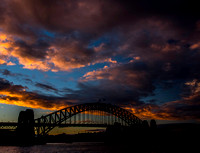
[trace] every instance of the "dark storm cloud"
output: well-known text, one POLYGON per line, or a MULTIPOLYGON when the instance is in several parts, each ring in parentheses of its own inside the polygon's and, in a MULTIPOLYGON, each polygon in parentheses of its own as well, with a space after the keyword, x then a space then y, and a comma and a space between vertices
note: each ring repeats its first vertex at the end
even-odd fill
MULTIPOLYGON (((110 84, 122 84, 126 87, 132 87, 132 89, 136 88, 136 89, 141 91, 137 94, 140 98, 146 91, 147 95, 153 94, 156 84, 160 84, 164 87, 170 88, 178 82, 184 84, 186 81, 198 78, 200 74, 198 70, 200 66, 199 60, 200 56, 200 52, 197 50, 191 50, 187 45, 187 43, 177 43, 172 44, 171 39, 169 44, 168 38, 167 40, 162 42, 162 37, 160 37, 159 41, 155 41, 153 35, 149 35, 150 38, 146 40, 143 36, 144 43, 142 40, 141 43, 146 44, 146 46, 134 42, 135 40, 138 41, 138 39, 134 37, 130 37, 128 44, 131 47, 127 47, 128 52, 126 53, 133 57, 135 53, 139 58, 133 59, 127 64, 120 64, 113 67, 107 67, 103 69, 86 73, 83 78, 82 78, 84 82, 89 81, 101 80, 100 86, 106 81, 110 81, 110 84), (129 44, 135 44, 134 46, 129 44)), ((162 32, 158 35, 162 36, 162 32)), ((136 92, 132 90, 132 94, 136 92)), ((100 88, 99 86, 96 88, 100 88)))
POLYGON ((155 114, 157 114, 157 116, 163 118, 167 118, 167 117, 174 120, 180 119, 185 120, 198 120, 199 122, 200 112, 200 104, 199 87, 200 86, 196 87, 196 90, 193 94, 191 90, 190 93, 191 91, 190 95, 188 95, 179 100, 171 102, 166 103, 161 106, 160 107, 160 108, 155 110, 155 114))
POLYGON ((50 91, 58 92, 58 89, 55 88, 49 85, 41 83, 37 83, 34 85, 45 90, 50 91))
POLYGON ((26 76, 26 75, 18 73, 14 73, 6 69, 0 69, 0 73, 5 76, 18 77, 22 76, 26 76))
POLYGON ((24 87, 20 85, 14 85, 8 81, 2 78, 0 78, 0 90, 9 90, 13 92, 18 91, 20 91, 26 88, 27 87, 24 87))
POLYGON ((157 0, 152 1, 144 0, 140 1, 138 0, 134 1, 108 0, 110 1, 102 0, 86 0, 82 1, 78 0, 62 0, 58 1, 48 0, 40 1, 42 0, 28 0, 30 1, 22 0, 9 1, 3 1, 0 6, 2 14, 0 15, 2 19, 1 25, 4 29, 11 33, 15 33, 21 35, 26 35, 29 37, 38 36, 38 29, 44 29, 64 33, 79 30, 83 32, 88 33, 88 31, 92 35, 99 33, 103 33, 114 28, 122 27, 125 25, 133 24, 140 20, 154 17, 161 18, 167 21, 171 21, 175 24, 181 29, 182 27, 189 28, 194 28, 195 24, 199 19, 198 13, 200 13, 195 1, 179 0, 166 0, 161 2, 157 0))
POLYGON ((193 28, 194 24, 198 19, 199 21, 199 11, 197 1, 193 0, 189 1, 190 0, 166 0, 162 1, 156 0, 138 0, 134 1, 130 0, 122 1, 124 0, 118 0, 114 2, 117 2, 121 4, 125 9, 123 9, 127 11, 128 17, 133 15, 138 16, 140 16, 138 18, 146 17, 159 16, 167 19, 172 20, 178 24, 182 27, 193 28))
POLYGON ((43 1, 37 0, 32 0, 28 1, 24 0, 19 0, 15 1, 11 1, 5 2, 9 9, 2 9, 6 12, 3 17, 7 19, 3 22, 9 26, 4 28, 10 32, 14 32, 20 35, 23 34, 31 35, 35 36, 34 28, 41 27, 51 30, 61 32, 67 32, 77 30, 89 31, 99 29, 99 30, 107 27, 113 24, 111 18, 115 15, 119 15, 120 10, 120 6, 116 4, 112 3, 108 1, 101 1, 97 0, 93 1, 89 0, 83 1, 64 0, 58 1, 47 0, 43 1), (112 9, 109 8, 112 6, 112 9))
POLYGON ((0 73, 1 73, 6 76, 16 76, 16 74, 15 73, 11 73, 9 70, 5 69, 0 69, 0 73))
MULTIPOLYGON (((168 41, 162 38, 160 39, 161 35, 165 35, 170 36, 169 39, 177 36, 179 40, 181 35, 188 33, 188 29, 183 28, 176 21, 185 26, 189 23, 195 26, 197 18, 195 14, 195 10, 192 6, 188 5, 186 1, 165 1, 161 3, 158 1, 105 1, 93 0, 77 1, 65 0, 57 1, 47 0, 43 1, 37 0, 23 1, 9 1, 5 1, 1 4, 3 13, 1 15, 4 20, 1 24, 4 33, 14 35, 10 49, 15 50, 8 55, 16 57, 25 68, 34 69, 58 71, 62 70, 66 71, 76 68, 84 67, 91 64, 102 62, 112 56, 119 54, 123 56, 130 56, 130 53, 124 52, 118 52, 118 47, 120 47, 126 43, 132 44, 132 46, 144 46, 149 47, 147 37, 149 40, 160 41, 168 41), (118 41, 114 42, 114 38, 111 37, 110 43, 106 44, 102 44, 102 47, 98 46, 97 48, 87 49, 90 42, 111 31, 117 33, 113 37, 117 37, 118 41), (192 22, 187 16, 191 16, 196 19, 192 22), (141 32, 141 37, 136 36, 141 32), (2 6, 7 5, 6 9, 2 6), (100 50, 100 53, 94 50, 100 50), (156 35, 157 31, 160 35, 156 35), (31 61, 33 65, 29 65, 31 61), (135 40, 131 41, 133 37, 135 40)), ((130 50, 138 50, 138 48, 130 47, 130 50)))
POLYGON ((153 80, 152 76, 148 74, 148 66, 141 62, 135 62, 137 63, 120 64, 116 66, 112 67, 103 67, 105 68, 99 70, 86 73, 81 80, 80 79, 79 86, 80 90, 79 90, 72 92, 75 96, 79 94, 80 100, 80 101, 84 102, 84 100, 94 101, 98 101, 98 99, 102 99, 102 98, 106 99, 107 102, 109 102, 117 104, 127 104, 140 105, 144 103, 139 99, 142 97, 149 96, 147 95, 152 95, 155 88, 153 84, 153 80), (93 85, 92 81, 99 82, 93 85))
POLYGON ((46 51, 49 46, 50 45, 46 42, 42 40, 39 40, 33 44, 28 44, 24 41, 20 40, 17 40, 14 45, 14 46, 18 48, 16 52, 19 52, 19 55, 23 57, 30 57, 35 58, 44 59, 47 54, 45 51, 46 51))

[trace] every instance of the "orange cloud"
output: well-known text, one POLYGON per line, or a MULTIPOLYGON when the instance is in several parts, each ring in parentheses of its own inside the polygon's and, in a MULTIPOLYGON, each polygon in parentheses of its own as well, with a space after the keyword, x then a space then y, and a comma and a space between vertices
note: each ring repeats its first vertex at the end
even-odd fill
POLYGON ((95 70, 88 72, 84 75, 81 81, 84 81, 82 82, 86 81, 99 80, 107 78, 103 76, 105 75, 104 74, 109 71, 109 67, 108 66, 104 66, 104 68, 100 69, 95 71, 95 70))
POLYGON ((0 60, 0 66, 2 64, 6 64, 6 61, 1 59, 0 60))
POLYGON ((22 41, 16 42, 11 36, 1 32, 0 35, 0 54, 5 57, 0 59, 0 64, 14 65, 16 65, 8 60, 12 57, 18 59, 19 63, 19 64, 23 65, 23 68, 28 69, 32 69, 30 70, 36 69, 44 71, 51 71, 55 72, 60 71, 69 71, 73 69, 84 67, 89 65, 93 65, 97 63, 102 63, 106 62, 114 64, 117 64, 117 61, 113 60, 110 58, 98 57, 92 58, 91 56, 94 51, 91 49, 87 49, 87 47, 83 48, 83 44, 77 41, 73 40, 66 41, 61 39, 57 40, 53 43, 49 44, 45 47, 41 46, 44 45, 39 46, 41 44, 36 44, 29 42, 24 42, 22 41), (34 47, 38 45, 38 47, 34 47))
POLYGON ((200 42, 196 42, 198 43, 194 43, 194 44, 190 46, 190 50, 191 48, 192 50, 200 48, 200 42))
MULTIPOLYGON (((52 47, 52 46, 46 49, 49 50, 53 50, 53 52, 48 52, 44 50, 41 51, 43 52, 47 52, 47 55, 43 58, 38 58, 31 56, 25 56, 23 52, 23 48, 21 48, 15 44, 15 41, 8 35, 1 33, 0 34, 0 54, 5 56, 8 60, 10 57, 14 57, 18 59, 19 63, 19 64, 23 65, 23 68, 28 69, 36 69, 44 71, 48 71, 51 70, 55 72, 59 70, 66 71, 76 68, 84 67, 84 66, 89 64, 90 63, 82 64, 81 63, 76 61, 75 56, 73 59, 73 55, 69 55, 72 53, 67 54, 67 52, 62 53, 59 49, 63 50, 61 49, 63 48, 52 47), (65 58, 69 56, 69 58, 67 59, 65 58)), ((14 65, 14 63, 7 61, 3 59, 0 59, 0 64, 14 65)), ((71 46, 71 52, 73 52, 77 49, 75 46, 71 46)), ((28 51, 31 52, 31 51, 32 50, 28 51)))
POLYGON ((1 32, 0 33, 0 54, 3 55, 9 55, 9 53, 10 53, 8 49, 12 47, 13 40, 10 36, 5 34, 1 32))
MULTIPOLYGON (((42 96, 35 93, 29 92, 26 91, 25 88, 19 87, 15 87, 13 84, 13 87, 11 87, 4 89, 0 91, 0 103, 20 106, 34 108, 38 109, 53 110, 51 111, 59 110, 63 108, 68 107, 72 104, 79 102, 76 100, 69 100, 65 98, 61 98, 61 99, 53 97, 54 98, 42 96), (15 88, 19 88, 20 89, 15 89, 15 88), (67 104, 70 103, 70 105, 67 104)), ((123 108, 129 111, 138 117, 143 120, 147 119, 166 120, 176 120, 189 119, 192 117, 190 116, 182 116, 182 111, 175 108, 181 104, 190 105, 190 101, 197 97, 192 96, 194 97, 190 97, 190 100, 175 101, 166 103, 158 107, 159 106, 148 105, 131 107, 127 106, 123 106, 123 108), (177 115, 176 112, 177 112, 181 113, 177 115)), ((100 115, 98 114, 100 113, 87 111, 83 113, 87 114, 100 115)), ((101 115, 108 116, 110 114, 103 112, 102 111, 101 115)))
POLYGON ((24 87, 20 85, 14 85, 11 83, 3 79, 0 79, 0 103, 12 105, 22 106, 24 107, 37 108, 51 110, 56 110, 61 109, 65 107, 69 106, 68 103, 75 103, 76 101, 77 100, 69 99, 68 99, 64 97, 63 98, 50 96, 40 95, 41 94, 26 91, 27 87, 24 87))
POLYGON ((41 109, 56 110, 61 109, 65 107, 67 107, 67 105, 63 103, 64 104, 61 104, 57 105, 53 103, 48 106, 47 102, 48 103, 50 103, 46 100, 40 99, 41 98, 36 98, 34 94, 23 92, 18 93, 14 93, 7 91, 0 91, 0 103, 12 105, 22 106, 24 107, 37 108, 41 109))
POLYGON ((171 120, 170 115, 166 113, 163 112, 162 114, 158 114, 152 111, 156 108, 152 108, 151 106, 147 106, 143 108, 138 108, 126 107, 125 109, 129 110, 131 112, 138 117, 143 120, 151 119, 162 120, 171 120))

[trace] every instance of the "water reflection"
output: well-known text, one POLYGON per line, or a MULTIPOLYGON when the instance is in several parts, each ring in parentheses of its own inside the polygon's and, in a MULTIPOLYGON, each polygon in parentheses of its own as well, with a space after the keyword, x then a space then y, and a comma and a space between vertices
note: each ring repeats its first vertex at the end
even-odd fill
POLYGON ((119 147, 106 145, 104 143, 98 142, 77 142, 75 143, 48 143, 45 145, 38 145, 26 147, 10 146, 0 146, 0 153, 108 153, 125 152, 126 146, 117 146, 119 147))

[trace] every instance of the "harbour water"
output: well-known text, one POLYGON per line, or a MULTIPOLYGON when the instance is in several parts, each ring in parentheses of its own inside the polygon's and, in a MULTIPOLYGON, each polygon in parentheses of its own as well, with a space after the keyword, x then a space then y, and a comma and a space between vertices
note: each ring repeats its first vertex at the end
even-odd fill
POLYGON ((24 146, 26 147, 18 146, 0 146, 0 153, 113 153, 120 152, 118 153, 128 152, 124 150, 126 150, 126 146, 115 146, 107 145, 102 142, 76 142, 72 143, 48 143, 44 145, 24 146))

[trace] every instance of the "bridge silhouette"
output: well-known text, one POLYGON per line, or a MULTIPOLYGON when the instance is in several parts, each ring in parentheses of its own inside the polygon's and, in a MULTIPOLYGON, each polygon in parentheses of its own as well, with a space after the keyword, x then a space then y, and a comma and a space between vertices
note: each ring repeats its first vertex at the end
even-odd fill
POLYGON ((141 126, 142 124, 142 120, 137 117, 129 111, 117 106, 109 104, 103 103, 85 103, 87 104, 82 104, 69 107, 62 109, 36 119, 35 120, 35 133, 38 135, 45 135, 55 127, 58 126, 62 127, 63 126, 105 126, 115 124, 113 123, 117 121, 121 123, 125 126, 141 126), (80 114, 84 112, 86 112, 86 114, 80 114), (104 112, 108 113, 109 114, 105 114, 104 112))
MULTIPOLYGON (((87 103, 64 108, 41 117, 35 119, 33 110, 29 109, 19 112, 18 122, 13 123, 11 122, 6 122, 0 123, 0 128, 11 128, 15 130, 0 130, 1 134, 0 145, 18 145, 22 146, 26 145, 51 143, 68 142, 77 142, 86 141, 91 142, 95 141, 100 142, 104 142, 113 146, 113 144, 117 146, 121 144, 129 145, 133 149, 139 152, 149 152, 149 148, 155 152, 168 148, 169 152, 173 151, 174 147, 178 148, 176 152, 180 152, 181 147, 184 153, 185 149, 189 150, 186 152, 191 152, 190 149, 198 145, 198 141, 195 140, 200 136, 199 131, 199 125, 192 125, 192 126, 180 124, 176 125, 167 125, 161 126, 157 128, 155 120, 150 120, 150 127, 147 121, 140 119, 128 110, 122 108, 118 106, 106 103, 97 103, 87 103), (95 133, 88 133, 73 135, 60 134, 58 135, 48 135, 49 132, 56 127, 67 127, 70 126, 101 127, 106 127, 105 132, 95 133)), ((131 152, 128 149, 127 152, 131 152)))
POLYGON ((143 121, 136 116, 134 114, 127 110, 115 105, 105 103, 101 103, 97 102, 99 103, 86 103, 64 108, 60 110, 51 113, 36 119, 34 119, 34 114, 29 109, 27 112, 23 111, 20 112, 18 119, 18 123, 14 123, 6 122, 0 123, 0 127, 12 127, 14 130, 15 128, 22 129, 30 129, 34 130, 34 134, 38 136, 44 136, 48 134, 53 128, 58 127, 78 126, 81 127, 85 126, 86 127, 106 127, 110 125, 114 125, 115 122, 117 122, 124 126, 141 127, 144 125, 144 121, 143 121))

